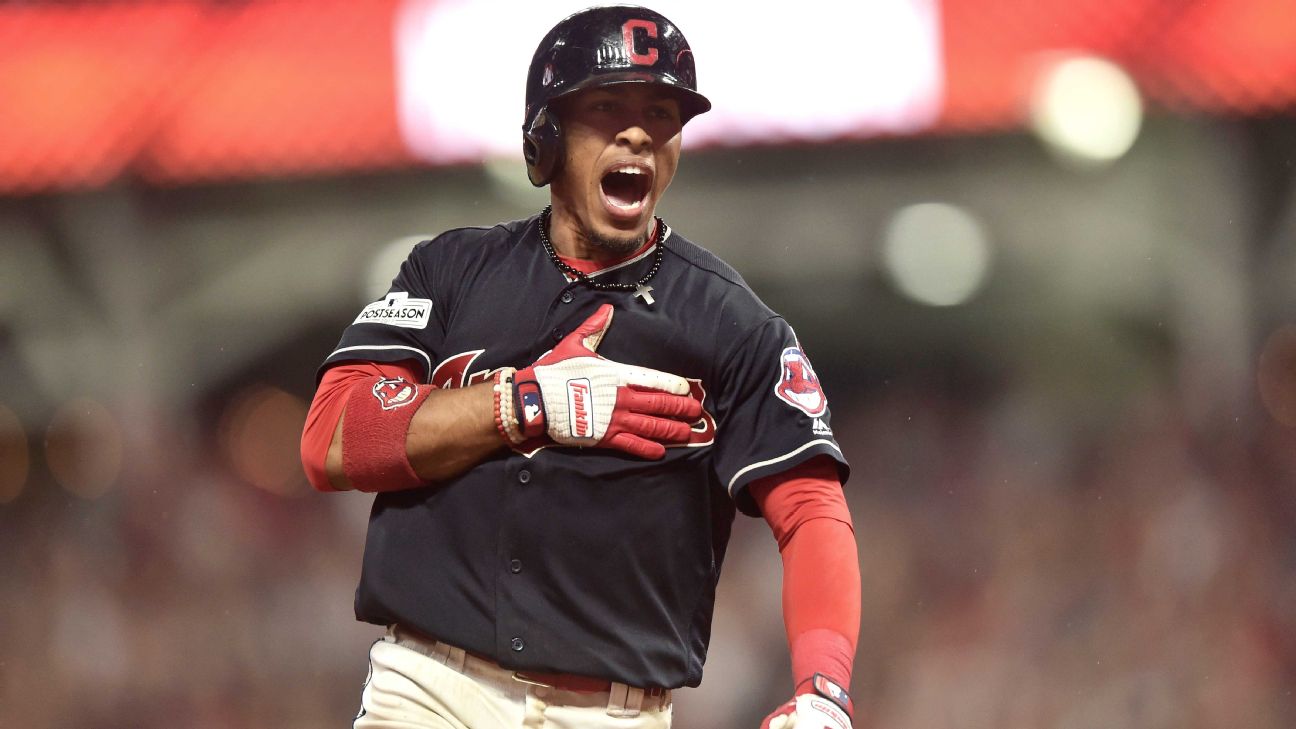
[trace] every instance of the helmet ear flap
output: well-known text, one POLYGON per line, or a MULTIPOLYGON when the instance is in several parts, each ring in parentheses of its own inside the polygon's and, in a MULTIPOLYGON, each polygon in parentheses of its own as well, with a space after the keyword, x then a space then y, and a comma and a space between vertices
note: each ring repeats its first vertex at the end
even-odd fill
POLYGON ((524 132, 523 152, 530 181, 535 187, 541 187, 549 183, 558 172, 564 154, 561 128, 557 116, 549 112, 548 107, 542 107, 524 132))

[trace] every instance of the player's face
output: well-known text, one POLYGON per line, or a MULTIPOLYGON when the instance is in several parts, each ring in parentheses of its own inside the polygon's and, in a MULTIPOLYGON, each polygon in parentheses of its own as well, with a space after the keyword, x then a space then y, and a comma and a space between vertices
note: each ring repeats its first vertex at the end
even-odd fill
POLYGON ((568 226, 569 231, 554 230, 555 241, 570 231, 578 248, 573 253, 595 256, 611 254, 624 255, 644 244, 656 205, 671 182, 680 157, 681 127, 679 104, 669 91, 651 84, 626 84, 581 91, 563 100, 558 110, 563 129, 566 155, 559 176, 551 183, 556 225, 568 226))

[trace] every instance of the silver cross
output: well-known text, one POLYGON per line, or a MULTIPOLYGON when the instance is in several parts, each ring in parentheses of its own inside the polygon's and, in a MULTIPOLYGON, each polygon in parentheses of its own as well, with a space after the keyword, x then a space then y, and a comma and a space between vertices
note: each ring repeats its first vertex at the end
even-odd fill
POLYGON ((650 305, 654 303, 655 299, 650 292, 653 291, 653 287, 643 284, 638 284, 636 287, 636 291, 633 297, 642 297, 646 304, 650 305))

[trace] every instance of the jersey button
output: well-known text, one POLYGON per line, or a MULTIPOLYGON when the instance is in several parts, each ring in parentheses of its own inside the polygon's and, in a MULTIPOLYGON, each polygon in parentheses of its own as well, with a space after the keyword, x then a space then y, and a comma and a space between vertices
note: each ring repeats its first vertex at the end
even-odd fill
POLYGON ((563 291, 560 298, 563 304, 567 304, 571 303, 575 298, 571 291, 563 291))
POLYGON ((522 562, 518 559, 512 559, 509 566, 512 573, 516 574, 522 572, 522 562))
POLYGON ((516 652, 520 652, 524 650, 525 644, 522 638, 518 637, 514 637, 511 641, 511 646, 512 650, 516 652))
POLYGON ((531 479, 531 473, 527 470, 524 469, 519 472, 517 476, 519 482, 523 484, 527 484, 531 479))
POLYGON ((558 328, 554 328, 551 332, 551 335, 554 341, 558 342, 562 340, 564 335, 558 328))

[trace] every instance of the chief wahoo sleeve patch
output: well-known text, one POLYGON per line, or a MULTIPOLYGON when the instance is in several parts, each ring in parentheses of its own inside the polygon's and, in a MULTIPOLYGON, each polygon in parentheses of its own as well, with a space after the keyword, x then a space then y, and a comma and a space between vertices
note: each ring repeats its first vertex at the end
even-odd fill
POLYGON ((418 387, 401 377, 396 378, 383 378, 375 383, 372 389, 373 396, 379 400, 382 410, 387 411, 408 405, 413 402, 418 392, 418 387))
POLYGON ((781 373, 775 388, 775 395, 784 402, 812 417, 818 417, 824 414, 827 406, 826 397, 809 360, 799 346, 792 346, 784 349, 781 355, 781 373))

